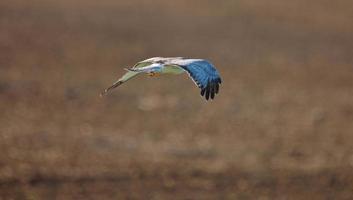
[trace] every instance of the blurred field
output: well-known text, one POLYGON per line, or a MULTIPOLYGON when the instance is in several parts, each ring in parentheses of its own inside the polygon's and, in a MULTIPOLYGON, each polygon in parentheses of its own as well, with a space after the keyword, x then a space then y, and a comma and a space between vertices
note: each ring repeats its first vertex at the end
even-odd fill
POLYGON ((353 25, 353 3, 348 0, 283 1, 279 0, 200 1, 119 1, 107 0, 95 1, 5 0, 0 3, 0 199, 263 199, 353 199, 353 25), (143 59, 154 56, 182 56, 210 59, 217 67, 224 78, 220 93, 213 102, 206 102, 199 96, 199 92, 187 75, 152 78, 141 76, 118 89, 107 98, 99 99, 99 93, 123 73, 123 68, 143 59))

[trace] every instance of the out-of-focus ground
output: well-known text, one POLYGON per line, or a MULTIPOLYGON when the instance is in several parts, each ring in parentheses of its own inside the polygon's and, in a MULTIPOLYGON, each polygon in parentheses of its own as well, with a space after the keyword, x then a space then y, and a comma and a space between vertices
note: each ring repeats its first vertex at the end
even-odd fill
POLYGON ((264 199, 353 199, 353 175, 353 3, 349 0, 306 0, 286 1, 280 0, 198 1, 115 1, 111 0, 91 1, 43 1, 6 1, 0 1, 0 199, 264 199), (108 97, 99 99, 99 92, 124 73, 123 68, 143 59, 154 56, 180 56, 210 59, 217 67, 223 78, 220 94, 214 101, 207 102, 199 96, 199 92, 187 75, 152 78, 141 76, 118 88, 108 97))

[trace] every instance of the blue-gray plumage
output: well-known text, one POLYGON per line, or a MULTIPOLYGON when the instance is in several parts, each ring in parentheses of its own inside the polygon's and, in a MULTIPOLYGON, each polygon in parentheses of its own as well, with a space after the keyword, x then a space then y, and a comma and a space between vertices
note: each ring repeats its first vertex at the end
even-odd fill
POLYGON ((219 92, 219 84, 221 84, 221 78, 217 70, 209 61, 202 59, 191 59, 179 57, 171 57, 167 58, 159 57, 153 57, 155 58, 150 58, 143 61, 139 62, 129 69, 126 69, 128 72, 111 86, 103 91, 100 95, 105 95, 112 89, 118 86, 137 75, 141 73, 146 73, 152 76, 159 74, 179 74, 187 72, 192 79, 195 83, 201 90, 201 96, 205 96, 206 100, 209 100, 209 98, 214 99, 215 95, 219 92))

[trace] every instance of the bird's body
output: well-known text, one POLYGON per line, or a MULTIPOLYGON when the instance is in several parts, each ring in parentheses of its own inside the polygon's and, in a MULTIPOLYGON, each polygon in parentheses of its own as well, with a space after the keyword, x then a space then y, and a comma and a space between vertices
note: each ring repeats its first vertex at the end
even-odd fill
POLYGON ((221 79, 217 70, 211 63, 206 60, 202 59, 191 59, 179 57, 153 57, 139 62, 129 69, 126 69, 128 72, 124 75, 117 81, 111 86, 104 91, 101 95, 105 95, 112 89, 118 86, 137 75, 141 73, 146 73, 152 76, 159 74, 181 74, 187 72, 192 79, 195 83, 201 90, 201 95, 205 96, 206 100, 214 98, 215 94, 217 94, 219 90, 219 84, 221 84, 221 79))

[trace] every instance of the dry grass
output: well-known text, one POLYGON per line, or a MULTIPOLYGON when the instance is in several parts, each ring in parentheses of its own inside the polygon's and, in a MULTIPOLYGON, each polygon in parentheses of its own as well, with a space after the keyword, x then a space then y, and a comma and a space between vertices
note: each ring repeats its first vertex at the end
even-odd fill
POLYGON ((352 59, 353 47, 351 23, 353 8, 351 1, 258 1, 180 1, 176 3, 160 1, 62 1, 58 2, 37 0, 32 2, 4 1, 0 2, 0 159, 0 194, 5 199, 47 199, 55 196, 59 199, 147 199, 217 199, 352 199, 353 157, 353 92, 352 59), (206 102, 198 95, 199 91, 185 75, 154 78, 141 76, 118 89, 105 99, 99 98, 99 92, 124 72, 123 68, 139 60, 156 56, 181 56, 207 58, 217 66, 223 77, 220 95, 213 102, 206 102))

